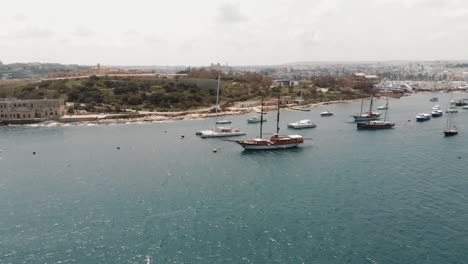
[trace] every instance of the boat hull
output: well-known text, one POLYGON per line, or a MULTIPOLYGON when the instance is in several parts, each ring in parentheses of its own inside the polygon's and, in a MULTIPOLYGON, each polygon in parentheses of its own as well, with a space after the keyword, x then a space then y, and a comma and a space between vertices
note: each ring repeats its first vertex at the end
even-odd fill
POLYGON ((315 128, 316 127, 315 123, 314 125, 297 125, 299 126, 293 125, 288 125, 288 128, 297 129, 315 128))
POLYGON ((244 132, 233 132, 225 133, 213 132, 211 133, 203 133, 199 136, 202 138, 213 138, 228 137, 243 136, 247 134, 244 132))
MULTIPOLYGON (((256 120, 247 120, 247 123, 255 124, 256 123, 260 123, 259 119, 258 121, 256 120)), ((266 122, 266 120, 263 120, 263 122, 266 122)))
POLYGON ((284 149, 293 148, 297 147, 297 146, 302 143, 279 144, 277 145, 262 145, 246 144, 239 142, 237 143, 242 146, 245 150, 265 150, 284 149))
POLYGON ((458 131, 454 131, 453 130, 449 131, 444 131, 444 135, 447 136, 453 136, 458 134, 458 131))
POLYGON ((358 129, 368 129, 372 130, 383 129, 390 129, 394 127, 396 125, 392 123, 390 124, 372 124, 362 123, 358 123, 357 126, 358 129))
POLYGON ((362 122, 371 121, 378 120, 381 118, 377 116, 371 117, 362 117, 354 116, 355 121, 358 122, 362 122))
POLYGON ((229 124, 232 122, 227 120, 223 120, 221 121, 217 121, 214 123, 219 124, 229 124))

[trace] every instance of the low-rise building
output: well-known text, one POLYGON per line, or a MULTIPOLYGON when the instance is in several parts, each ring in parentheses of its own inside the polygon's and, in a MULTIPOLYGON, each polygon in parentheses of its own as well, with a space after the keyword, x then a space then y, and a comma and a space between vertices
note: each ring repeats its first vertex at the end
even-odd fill
POLYGON ((261 101, 257 100, 249 100, 251 101, 246 101, 234 102, 234 107, 240 108, 244 108, 260 106, 261 105, 261 101))
POLYGON ((351 77, 352 82, 356 84, 368 83, 371 84, 375 85, 379 83, 380 82, 380 78, 378 76, 374 75, 367 75, 363 73, 353 73, 351 77))
POLYGON ((21 100, 14 98, 4 98, 0 100, 0 124, 16 124, 14 123, 23 124, 32 123, 50 120, 57 120, 65 114, 65 105, 63 99, 39 99, 21 100))

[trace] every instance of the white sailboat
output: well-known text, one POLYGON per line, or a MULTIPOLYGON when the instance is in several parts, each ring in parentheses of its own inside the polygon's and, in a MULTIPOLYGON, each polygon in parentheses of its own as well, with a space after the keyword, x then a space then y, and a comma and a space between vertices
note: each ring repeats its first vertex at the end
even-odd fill
MULTIPOLYGON (((218 79, 217 94, 216 98, 215 117, 215 128, 210 130, 205 130, 197 132, 197 134, 201 136, 203 138, 209 138, 226 137, 241 136, 246 135, 246 133, 239 130, 240 129, 235 129, 231 127, 218 127, 217 124, 220 124, 218 120, 217 119, 218 115, 219 101, 220 79, 220 75, 218 75, 218 79)), ((225 119, 222 123, 225 124, 231 121, 227 121, 225 119)))

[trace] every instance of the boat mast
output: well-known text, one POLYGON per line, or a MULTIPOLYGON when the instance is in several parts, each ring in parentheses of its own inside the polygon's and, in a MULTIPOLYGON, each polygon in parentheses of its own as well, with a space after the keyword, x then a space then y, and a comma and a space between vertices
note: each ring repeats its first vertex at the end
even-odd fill
POLYGON ((220 82, 220 73, 218 76, 217 91, 216 98, 215 115, 215 127, 217 127, 216 124, 217 119, 218 115, 219 99, 220 82))
POLYGON ((281 93, 278 94, 278 95, 277 114, 277 123, 276 134, 278 134, 280 129, 279 126, 280 110, 280 97, 281 93))
POLYGON ((260 121, 260 137, 258 138, 262 139, 262 135, 263 119, 263 95, 261 98, 261 106, 260 121))
POLYGON ((373 94, 372 94, 370 102, 369 110, 369 114, 373 113, 372 112, 373 102, 373 94))
POLYGON ((364 89, 363 92, 361 102, 360 116, 362 116, 363 105, 364 99, 364 89))
POLYGON ((387 99, 385 110, 384 122, 386 122, 388 107, 388 96, 387 99))

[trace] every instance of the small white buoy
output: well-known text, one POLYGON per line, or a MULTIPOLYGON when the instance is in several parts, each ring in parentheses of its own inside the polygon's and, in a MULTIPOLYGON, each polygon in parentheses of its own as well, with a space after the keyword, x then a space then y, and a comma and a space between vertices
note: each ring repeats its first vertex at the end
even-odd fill
POLYGON ((217 153, 218 150, 215 148, 214 150, 213 148, 213 153, 217 153))

